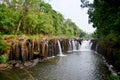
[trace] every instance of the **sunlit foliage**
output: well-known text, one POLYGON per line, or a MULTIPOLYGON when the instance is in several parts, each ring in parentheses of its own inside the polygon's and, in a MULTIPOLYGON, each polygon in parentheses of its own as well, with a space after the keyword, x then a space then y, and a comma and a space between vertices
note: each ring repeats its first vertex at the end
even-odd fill
POLYGON ((79 37, 84 32, 80 29, 79 29, 77 25, 69 19, 67 20, 65 20, 62 14, 52 9, 51 5, 47 3, 46 3, 42 0, 3 0, 1 4, 0 5, 0 32, 2 32, 4 34, 21 34, 36 35, 41 34, 54 35, 58 36, 61 35, 70 36, 74 36, 79 37))

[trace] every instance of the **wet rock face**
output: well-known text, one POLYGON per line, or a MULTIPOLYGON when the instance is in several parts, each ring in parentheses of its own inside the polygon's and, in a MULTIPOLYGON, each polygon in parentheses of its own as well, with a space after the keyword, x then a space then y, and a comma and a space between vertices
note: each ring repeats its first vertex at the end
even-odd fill
POLYGON ((58 48, 57 39, 50 39, 48 43, 48 57, 55 56, 58 54, 58 52, 57 54, 58 48))
MULTIPOLYGON (((28 39, 18 39, 18 41, 17 42, 13 42, 11 47, 10 50, 9 49, 7 53, 9 57, 9 60, 15 60, 19 61, 17 60, 23 61, 23 62, 32 60, 38 58, 41 60, 47 59, 47 57, 56 56, 59 54, 58 40, 59 40, 62 50, 62 52, 65 52, 69 50, 69 48, 73 45, 70 45, 70 43, 72 39, 66 39, 62 38, 58 39, 59 38, 54 38, 49 40, 43 39, 45 38, 39 38, 41 39, 36 40, 38 39, 32 39, 34 40, 28 39)), ((76 42, 76 46, 78 49, 78 44, 80 44, 82 40, 80 39, 74 39, 74 41, 76 42)))
POLYGON ((91 42, 92 44, 91 49, 96 51, 97 43, 98 45, 98 40, 96 39, 92 39, 91 42))
POLYGON ((44 39, 34 40, 26 39, 28 40, 23 39, 19 39, 21 40, 18 40, 18 42, 12 44, 12 45, 8 53, 9 59, 10 60, 16 60, 25 61, 32 60, 37 58, 42 59, 47 58, 48 54, 48 42, 45 40, 44 39))
POLYGON ((69 47, 69 39, 60 39, 59 42, 60 40, 61 47, 63 52, 64 52, 68 51, 69 47))
POLYGON ((47 58, 48 54, 48 42, 46 40, 42 39, 41 38, 38 45, 39 47, 39 51, 38 49, 39 54, 40 58, 39 56, 40 59, 47 58))
POLYGON ((30 47, 32 47, 30 42, 27 40, 20 40, 16 43, 14 43, 10 50, 9 59, 12 60, 17 60, 26 61, 32 59, 31 56, 32 52, 31 54, 32 50, 32 48, 30 47))

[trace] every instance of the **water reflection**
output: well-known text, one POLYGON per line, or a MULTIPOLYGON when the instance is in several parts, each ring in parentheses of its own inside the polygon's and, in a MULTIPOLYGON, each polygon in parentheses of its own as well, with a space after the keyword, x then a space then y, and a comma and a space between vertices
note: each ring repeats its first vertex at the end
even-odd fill
POLYGON ((36 78, 46 78, 51 79, 49 78, 54 78, 58 80, 104 80, 110 73, 108 69, 103 61, 101 57, 93 53, 95 52, 91 51, 82 51, 80 52, 75 52, 64 57, 57 57, 46 63, 40 64, 39 65, 35 67, 30 70, 36 78))

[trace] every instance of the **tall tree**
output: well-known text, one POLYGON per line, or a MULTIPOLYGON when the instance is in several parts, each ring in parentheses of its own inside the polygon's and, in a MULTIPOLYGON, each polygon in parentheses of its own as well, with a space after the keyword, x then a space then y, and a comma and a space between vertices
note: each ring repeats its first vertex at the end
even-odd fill
MULTIPOLYGON (((84 6, 89 8, 88 12, 89 16, 89 22, 92 22, 93 23, 93 27, 96 27, 97 28, 96 32, 98 35, 98 37, 105 37, 109 35, 110 34, 118 34, 119 36, 120 32, 119 34, 120 24, 120 22, 119 24, 120 18, 119 19, 120 15, 120 7, 119 9, 120 5, 120 0, 94 0, 93 4, 85 4, 85 5, 87 5, 88 6, 84 6)), ((83 2, 83 6, 84 4, 86 1, 87 0, 82 0, 83 2)))

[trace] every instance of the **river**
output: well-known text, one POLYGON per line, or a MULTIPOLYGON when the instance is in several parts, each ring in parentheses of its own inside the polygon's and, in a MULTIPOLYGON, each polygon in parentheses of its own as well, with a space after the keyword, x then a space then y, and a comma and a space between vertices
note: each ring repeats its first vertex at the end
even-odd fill
POLYGON ((103 59, 100 55, 97 54, 89 48, 88 43, 90 41, 83 41, 81 47, 79 51, 75 51, 63 53, 67 56, 59 56, 49 59, 50 60, 44 63, 41 63, 34 67, 29 69, 14 69, 6 71, 1 71, 0 74, 0 80, 105 80, 108 75, 109 77, 110 73, 110 72, 103 59))

